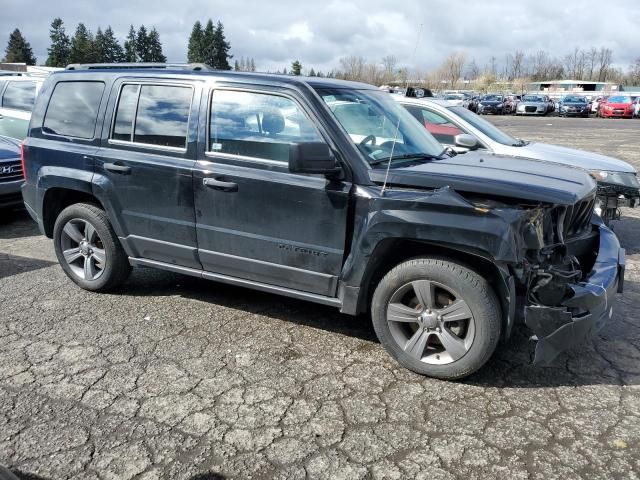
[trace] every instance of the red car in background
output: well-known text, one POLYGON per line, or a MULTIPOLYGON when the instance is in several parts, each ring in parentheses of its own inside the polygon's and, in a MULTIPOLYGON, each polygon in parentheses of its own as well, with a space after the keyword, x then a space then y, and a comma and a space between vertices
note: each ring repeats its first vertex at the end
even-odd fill
POLYGON ((631 97, 623 95, 615 95, 604 99, 600 103, 598 109, 598 115, 603 118, 610 118, 614 117, 619 118, 632 118, 634 114, 635 105, 631 97))

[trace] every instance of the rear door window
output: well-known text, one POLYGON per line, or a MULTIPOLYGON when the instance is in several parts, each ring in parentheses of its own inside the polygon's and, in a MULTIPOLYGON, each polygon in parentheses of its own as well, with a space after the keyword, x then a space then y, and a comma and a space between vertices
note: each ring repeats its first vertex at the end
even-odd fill
POLYGON ((189 116, 193 94, 193 88, 189 86, 133 84, 124 84, 121 89, 112 131, 111 139, 149 145, 184 149, 187 145, 187 140, 189 116))
POLYGON ((43 133, 86 139, 94 138, 98 112, 105 86, 104 82, 90 81, 67 81, 56 84, 50 99, 45 116, 43 126, 43 133))
POLYGON ((2 108, 30 111, 33 109, 36 93, 36 82, 26 82, 9 81, 2 97, 2 108))

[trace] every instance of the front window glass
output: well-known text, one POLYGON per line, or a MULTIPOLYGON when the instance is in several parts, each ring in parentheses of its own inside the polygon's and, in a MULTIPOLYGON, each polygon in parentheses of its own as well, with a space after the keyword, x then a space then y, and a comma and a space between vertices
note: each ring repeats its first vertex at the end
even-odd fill
POLYGON ((310 142, 322 142, 323 139, 311 121, 294 101, 286 97, 268 94, 226 90, 215 90, 212 96, 211 106, 209 151, 213 153, 221 153, 288 163, 290 144, 310 142))
POLYGON ((522 145, 522 142, 502 131, 488 121, 467 109, 462 107, 451 107, 448 109, 490 138, 494 141, 504 145, 514 146, 518 146, 522 145))
POLYGON ((7 84, 2 100, 2 107, 12 109, 28 111, 32 111, 35 100, 36 90, 36 82, 18 82, 14 81, 7 84))
POLYGON ((444 154, 444 147, 418 123, 413 116, 386 93, 380 91, 343 88, 318 88, 317 91, 349 136, 371 165, 388 161, 397 162, 420 159, 436 158, 444 154))
POLYGON ((500 95, 485 95, 482 99, 482 101, 501 102, 503 99, 504 98, 500 95))

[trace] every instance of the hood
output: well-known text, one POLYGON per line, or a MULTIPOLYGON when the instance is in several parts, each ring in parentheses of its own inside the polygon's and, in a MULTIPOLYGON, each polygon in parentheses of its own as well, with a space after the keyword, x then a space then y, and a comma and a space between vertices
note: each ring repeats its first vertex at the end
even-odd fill
POLYGON ((549 144, 533 142, 525 146, 517 147, 518 155, 535 159, 560 163, 589 170, 601 170, 630 173, 636 173, 636 169, 628 163, 621 160, 596 153, 549 144))
MULTIPOLYGON (((592 177, 583 170, 559 165, 550 166, 549 163, 533 160, 474 151, 461 155, 432 160, 421 164, 396 167, 390 168, 388 184, 403 187, 441 188, 447 186, 460 192, 466 192, 520 199, 524 201, 570 205, 575 203, 595 190, 596 184, 592 177)), ((370 170, 370 180, 380 184, 384 182, 386 169, 382 167, 370 170)))
POLYGON ((0 161, 11 160, 15 161, 16 159, 20 159, 20 147, 18 143, 12 139, 5 137, 0 136, 0 161))
POLYGON ((546 105, 549 103, 545 101, 520 101, 518 104, 518 106, 537 106, 546 105))
POLYGON ((494 101, 496 100, 486 101, 484 100, 479 102, 482 105, 494 106, 503 103, 502 101, 494 101))

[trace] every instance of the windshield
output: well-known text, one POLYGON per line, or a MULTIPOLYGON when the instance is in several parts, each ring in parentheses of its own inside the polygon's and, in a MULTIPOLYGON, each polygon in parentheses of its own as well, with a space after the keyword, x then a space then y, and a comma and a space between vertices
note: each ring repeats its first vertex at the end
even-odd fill
POLYGON ((494 141, 504 145, 515 146, 522 145, 522 142, 502 131, 488 121, 478 115, 463 107, 449 107, 449 110, 453 112, 458 116, 486 135, 494 141))
POLYGON ((620 96, 613 96, 608 99, 608 103, 623 104, 631 104, 632 102, 631 98, 630 97, 620 96))
POLYGON ((317 91, 349 136, 371 165, 389 161, 404 161, 412 159, 437 158, 444 154, 444 147, 415 120, 413 116, 402 107, 386 93, 381 91, 337 88, 319 88, 317 91))
POLYGON ((460 94, 449 94, 444 96, 445 100, 464 100, 464 95, 460 94))
POLYGON ((502 96, 500 95, 487 95, 482 98, 482 101, 502 101, 502 96))
POLYGON ((586 99, 585 97, 573 96, 568 96, 570 97, 566 97, 563 99, 563 103, 587 103, 586 99))
POLYGON ((543 102, 545 101, 543 97, 539 96, 531 95, 525 95, 522 99, 523 102, 543 102))

